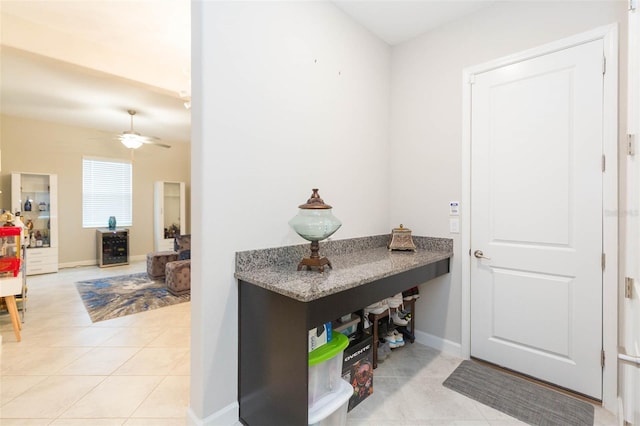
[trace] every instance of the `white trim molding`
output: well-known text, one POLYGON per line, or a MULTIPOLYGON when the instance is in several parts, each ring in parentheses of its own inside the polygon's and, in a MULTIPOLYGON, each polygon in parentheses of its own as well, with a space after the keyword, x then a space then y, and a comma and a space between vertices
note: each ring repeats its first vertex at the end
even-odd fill
POLYGON ((219 426, 226 425, 233 426, 241 424, 239 421, 239 405, 237 401, 232 403, 203 419, 200 419, 189 406, 187 409, 187 424, 190 426, 219 426))
POLYGON ((456 342, 451 341, 437 336, 417 330, 415 330, 415 334, 416 342, 440 351, 440 352, 448 354, 459 358, 463 358, 461 351, 461 344, 456 342))
POLYGON ((471 185, 471 85, 476 75, 500 67, 596 40, 603 40, 606 67, 603 89, 603 154, 607 157, 606 170, 603 174, 603 251, 606 255, 606 267, 603 273, 603 345, 606 358, 603 374, 603 407, 616 414, 618 407, 617 395, 618 389, 618 364, 617 359, 618 343, 618 213, 618 176, 618 24, 611 24, 531 49, 464 69, 462 77, 463 92, 462 167, 462 199, 461 206, 462 226, 461 245, 463 256, 468 259, 462 262, 462 322, 460 355, 464 358, 470 358, 470 307, 470 259, 467 255, 471 247, 471 221, 470 217, 471 185))
MULTIPOLYGON (((59 263, 59 269, 64 269, 80 267, 91 266, 98 266, 97 259, 89 259, 91 260, 86 260, 71 262, 59 263)), ((136 262, 141 262, 146 261, 146 255, 145 254, 141 255, 129 256, 129 264, 136 262)), ((122 266, 120 265, 114 265, 117 266, 122 266)))

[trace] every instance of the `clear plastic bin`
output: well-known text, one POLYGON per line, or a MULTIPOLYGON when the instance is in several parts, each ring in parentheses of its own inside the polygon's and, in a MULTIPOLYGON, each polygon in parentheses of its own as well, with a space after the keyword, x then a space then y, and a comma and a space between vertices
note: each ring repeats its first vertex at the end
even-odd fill
POLYGON ((326 395, 309 408, 308 423, 311 426, 345 426, 346 422, 349 400, 353 393, 353 386, 344 380, 340 379, 337 388, 332 392, 326 395))
POLYGON ((308 402, 310 407, 318 401, 324 396, 337 389, 341 386, 343 353, 349 342, 347 337, 340 333, 332 332, 332 341, 309 353, 308 392, 308 402))

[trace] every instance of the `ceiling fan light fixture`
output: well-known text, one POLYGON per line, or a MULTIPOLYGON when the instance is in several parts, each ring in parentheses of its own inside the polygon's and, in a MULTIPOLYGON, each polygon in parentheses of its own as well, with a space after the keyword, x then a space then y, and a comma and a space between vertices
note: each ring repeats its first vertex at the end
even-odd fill
POLYGON ((134 130, 133 122, 133 118, 137 111, 131 109, 126 111, 130 114, 131 125, 129 130, 124 131, 116 136, 116 140, 120 141, 124 146, 130 149, 136 149, 140 148, 144 144, 148 144, 157 146, 165 148, 171 148, 171 146, 160 142, 159 138, 152 136, 148 136, 142 135, 134 130))
POLYGON ((134 133, 126 132, 122 135, 121 139, 121 143, 126 147, 132 149, 137 149, 141 147, 143 143, 141 139, 142 139, 140 135, 134 133))

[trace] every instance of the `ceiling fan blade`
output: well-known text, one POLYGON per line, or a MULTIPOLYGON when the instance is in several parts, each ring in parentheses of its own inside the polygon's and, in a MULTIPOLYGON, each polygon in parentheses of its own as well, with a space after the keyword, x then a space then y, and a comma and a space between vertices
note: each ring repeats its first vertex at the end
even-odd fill
POLYGON ((155 138, 158 140, 142 140, 143 143, 165 148, 171 148, 171 146, 170 145, 159 142, 159 139, 155 138))

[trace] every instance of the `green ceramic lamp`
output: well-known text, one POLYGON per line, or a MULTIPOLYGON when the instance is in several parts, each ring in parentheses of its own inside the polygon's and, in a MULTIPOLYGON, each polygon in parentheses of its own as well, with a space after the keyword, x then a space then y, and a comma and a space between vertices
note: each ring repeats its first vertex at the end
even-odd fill
POLYGON ((319 241, 326 239, 338 230, 342 224, 332 213, 332 207, 324 202, 318 193, 318 189, 313 189, 312 194, 305 204, 300 205, 298 214, 289 221, 289 225, 303 238, 311 242, 311 255, 302 259, 298 266, 298 270, 302 270, 305 266, 308 270, 316 269, 320 272, 324 272, 324 266, 332 267, 331 262, 325 257, 319 257, 319 241))

